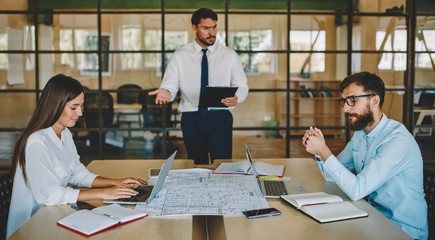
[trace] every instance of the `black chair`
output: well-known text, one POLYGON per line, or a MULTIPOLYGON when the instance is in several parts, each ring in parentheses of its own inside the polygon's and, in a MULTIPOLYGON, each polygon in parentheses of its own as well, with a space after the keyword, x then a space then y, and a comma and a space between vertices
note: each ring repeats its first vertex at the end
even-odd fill
MULTIPOLYGON (((143 92, 140 98, 142 105, 141 113, 143 117, 143 128, 154 128, 169 127, 173 127, 174 123, 171 119, 173 113, 172 106, 172 102, 163 105, 159 104, 155 104, 155 96, 148 96, 148 92, 156 90, 155 89, 151 89, 143 92)), ((157 133, 160 131, 151 131, 157 133)))
MULTIPOLYGON (((420 95, 418 102, 415 106, 417 107, 428 108, 432 108, 434 107, 435 99, 435 93, 432 91, 422 91, 420 95)), ((432 128, 424 129, 425 128, 420 128, 417 133, 418 136, 431 136, 432 134, 432 128)), ((433 124, 432 120, 432 116, 429 115, 424 117, 422 122, 420 123, 423 125, 431 125, 433 124)), ((419 117, 417 113, 414 118, 416 119, 419 117)))
POLYGON ((140 91, 143 89, 141 87, 135 84, 125 84, 118 87, 117 98, 117 103, 120 104, 130 104, 139 103, 140 93, 141 95, 140 91))
MULTIPOLYGON (((84 123, 86 128, 100 128, 100 107, 102 112, 102 127, 109 128, 117 127, 113 123, 114 114, 113 101, 113 97, 108 92, 104 92, 100 93, 96 91, 89 91, 85 93, 84 112, 84 123)), ((92 131, 88 134, 92 145, 98 141, 98 131, 92 131)), ((104 133, 102 139, 104 142, 104 133)))
POLYGON ((12 181, 9 170, 1 170, 0 173, 0 240, 6 238, 6 226, 8 219, 9 210, 12 191, 12 181))
MULTIPOLYGON (((141 93, 142 88, 135 84, 125 84, 118 87, 117 98, 117 104, 135 104, 140 103, 140 99, 141 93)), ((130 129, 133 123, 138 123, 139 126, 141 126, 141 115, 139 110, 136 112, 126 111, 122 111, 117 114, 117 121, 118 125, 127 124, 128 132, 128 136, 123 140, 128 140, 132 138, 131 130, 130 129)))
POLYGON ((435 232, 430 230, 435 229, 435 169, 424 168, 424 191, 426 195, 425 196, 427 202, 428 208, 428 215, 429 235, 429 239, 435 239, 435 232))

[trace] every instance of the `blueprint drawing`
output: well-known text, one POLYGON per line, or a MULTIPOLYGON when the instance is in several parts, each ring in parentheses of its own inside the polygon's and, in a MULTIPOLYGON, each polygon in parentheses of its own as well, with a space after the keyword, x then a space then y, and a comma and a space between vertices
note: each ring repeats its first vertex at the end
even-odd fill
POLYGON ((146 205, 137 205, 136 209, 147 213, 151 216, 180 215, 180 214, 199 215, 242 215, 242 211, 247 210, 264 208, 268 208, 267 202, 260 190, 256 179, 251 175, 221 174, 212 174, 211 171, 171 171, 166 180, 163 188, 152 202, 146 205))

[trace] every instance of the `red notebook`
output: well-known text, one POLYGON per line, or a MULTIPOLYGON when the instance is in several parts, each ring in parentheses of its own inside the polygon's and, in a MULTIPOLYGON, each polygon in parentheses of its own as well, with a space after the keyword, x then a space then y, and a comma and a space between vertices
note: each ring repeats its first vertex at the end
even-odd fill
POLYGON ((146 217, 148 214, 141 212, 137 211, 133 209, 121 206, 117 204, 111 204, 90 210, 84 209, 71 214, 57 222, 58 225, 66 228, 82 235, 89 236, 100 232, 113 227, 146 217))

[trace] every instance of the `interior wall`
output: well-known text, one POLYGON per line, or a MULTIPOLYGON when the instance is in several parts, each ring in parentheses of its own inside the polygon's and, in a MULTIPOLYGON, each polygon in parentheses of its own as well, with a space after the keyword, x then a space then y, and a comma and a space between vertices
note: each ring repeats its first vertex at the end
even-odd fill
MULTIPOLYGON (((234 126, 263 126, 265 117, 274 120, 278 120, 277 111, 277 93, 250 93, 246 101, 233 110, 234 120, 234 126)), ((112 72, 110 76, 103 76, 103 89, 114 89, 123 84, 132 83, 140 85, 143 89, 156 88, 160 85, 161 76, 156 75, 156 69, 146 69, 130 71, 121 71, 121 54, 112 54, 112 72)), ((230 21, 230 29, 242 29, 270 27, 275 35, 277 49, 283 49, 286 45, 286 32, 287 26, 286 17, 281 15, 268 17, 269 24, 253 24, 244 20, 238 20, 236 15, 232 15, 230 21)), ((256 75, 248 75, 248 84, 251 89, 262 88, 275 88, 277 81, 286 80, 287 63, 285 54, 277 54, 277 62, 275 73, 256 75)), ((361 56, 360 67, 361 71, 378 72, 384 80, 388 86, 403 86, 403 72, 385 72, 377 70, 377 62, 378 54, 365 54, 361 56)), ((376 29, 372 26, 379 26, 375 17, 359 18, 359 21, 353 25, 356 36, 361 36, 360 40, 361 49, 375 49, 376 29)), ((7 115, 22 119, 29 119, 33 109, 25 106, 34 106, 34 97, 22 99, 20 94, 0 94, 0 102, 4 103, 15 102, 25 103, 23 109, 18 109, 10 104, 2 104, 2 110, 13 114, 7 115)), ((310 78, 314 80, 342 80, 346 67, 337 64, 343 63, 343 56, 335 54, 326 54, 325 72, 311 74, 310 78)), ((335 27, 335 18, 328 15, 325 19, 326 39, 326 50, 338 49, 342 50, 346 44, 346 27, 335 27)), ((86 76, 80 75, 80 71, 60 64, 60 54, 53 54, 53 74, 62 73, 79 79, 82 83, 92 89, 98 89, 98 81, 96 76, 86 76)), ((119 31, 121 24, 126 22, 135 23, 134 17, 128 18, 115 15, 103 15, 103 32, 111 33, 113 46, 119 46, 119 31)), ((398 93, 387 94, 383 110, 391 117, 399 121, 402 121, 402 107, 403 95, 398 93)), ((387 7, 403 4, 403 0, 380 1, 376 0, 359 1, 359 9, 364 12, 371 11, 375 12, 387 7)), ((18 86, 11 86, 6 83, 6 71, 0 69, 0 87, 11 89, 34 89, 34 70, 26 70, 24 74, 25 83, 18 86)), ((174 29, 185 28, 189 33, 189 42, 194 39, 190 24, 190 14, 176 16, 177 22, 167 27, 174 29)), ((417 69, 416 74, 416 84, 433 84, 434 71, 417 69)), ((13 10, 20 10, 27 9, 27 0, 3 0, 2 9, 13 10)), ((299 16, 291 21, 292 29, 311 29, 312 25, 306 23, 313 21, 311 16, 299 16)), ((8 14, 8 27, 23 29, 27 21, 23 15, 16 15, 8 14)), ((23 127, 23 123, 10 117, 5 117, 0 122, 1 127, 23 127)), ((53 46, 58 45, 59 37, 56 33, 63 26, 55 15, 53 28, 53 46)), ((74 24, 96 29, 96 21, 74 21, 74 24)), ((242 134, 256 135, 262 132, 250 131, 238 131, 242 134)), ((224 18, 220 15, 219 30, 223 30, 224 24, 224 18)), ((160 27, 158 22, 155 22, 156 28, 160 27)), ((41 65, 50 64, 46 62, 40 62, 41 65)), ((257 22, 258 18, 253 17, 257 22)))

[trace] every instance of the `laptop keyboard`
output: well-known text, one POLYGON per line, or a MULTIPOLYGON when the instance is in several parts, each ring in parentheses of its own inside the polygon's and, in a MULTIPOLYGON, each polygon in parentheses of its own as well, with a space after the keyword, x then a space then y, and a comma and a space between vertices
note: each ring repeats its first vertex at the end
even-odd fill
POLYGON ((142 186, 139 186, 133 189, 135 190, 138 192, 140 192, 135 196, 130 197, 132 198, 125 198, 121 200, 132 202, 144 202, 150 196, 153 186, 151 185, 146 185, 142 186))
POLYGON ((265 190, 266 192, 266 196, 275 196, 286 195, 288 194, 286 189, 285 186, 284 182, 280 181, 263 181, 265 190))

